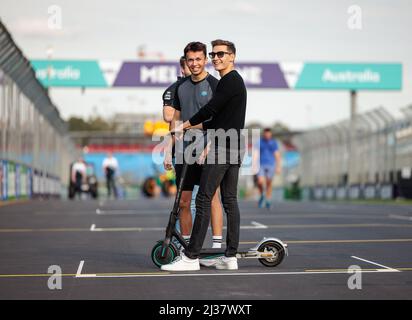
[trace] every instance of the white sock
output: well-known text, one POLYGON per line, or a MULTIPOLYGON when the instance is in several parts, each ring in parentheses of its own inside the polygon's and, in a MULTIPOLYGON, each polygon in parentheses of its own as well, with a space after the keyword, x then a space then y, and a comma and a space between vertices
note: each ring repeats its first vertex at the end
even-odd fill
POLYGON ((184 235, 182 236, 183 238, 186 242, 188 244, 190 240, 191 235, 184 235))
POLYGON ((222 236, 213 236, 213 243, 212 248, 221 248, 222 246, 222 236))

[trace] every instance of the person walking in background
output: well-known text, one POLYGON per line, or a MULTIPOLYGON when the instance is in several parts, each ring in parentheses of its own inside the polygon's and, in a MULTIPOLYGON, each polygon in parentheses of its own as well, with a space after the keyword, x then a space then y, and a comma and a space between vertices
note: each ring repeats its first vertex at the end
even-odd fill
POLYGON ((117 159, 113 156, 112 152, 108 152, 107 156, 103 161, 103 166, 102 164, 104 174, 105 174, 106 179, 106 183, 108 196, 109 199, 111 195, 111 191, 113 190, 113 194, 116 199, 118 196, 115 180, 116 174, 118 172, 119 166, 117 159))
POLYGON ((269 210, 271 206, 272 194, 272 182, 275 174, 281 174, 281 155, 276 141, 273 137, 272 132, 270 128, 264 128, 263 135, 260 140, 259 149, 255 150, 253 162, 256 164, 259 160, 259 170, 257 174, 257 185, 259 190, 260 196, 258 203, 259 208, 263 208, 264 206, 269 210))
POLYGON ((79 200, 81 198, 82 188, 83 183, 86 182, 87 176, 87 168, 83 158, 81 156, 77 161, 73 163, 71 170, 71 180, 74 186, 74 194, 73 199, 76 195, 77 192, 79 196, 79 200))

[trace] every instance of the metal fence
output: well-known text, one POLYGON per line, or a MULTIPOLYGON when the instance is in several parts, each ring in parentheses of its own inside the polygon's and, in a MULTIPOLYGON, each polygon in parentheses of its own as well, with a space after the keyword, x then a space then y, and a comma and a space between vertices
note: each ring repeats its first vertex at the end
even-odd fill
POLYGON ((38 81, 30 64, 16 45, 4 25, 0 22, 0 184, 0 199, 5 199, 48 194, 61 194, 61 184, 67 184, 69 176, 69 165, 77 154, 75 147, 68 135, 66 123, 61 119, 58 111, 51 101, 47 92, 38 81))
POLYGON ((356 116, 352 122, 348 120, 339 122, 325 127, 314 129, 294 137, 294 143, 299 150, 301 159, 298 169, 298 174, 300 178, 300 185, 303 189, 304 198, 318 199, 371 198, 412 198, 412 105, 403 109, 403 118, 395 119, 389 112, 382 107, 373 110, 356 116))

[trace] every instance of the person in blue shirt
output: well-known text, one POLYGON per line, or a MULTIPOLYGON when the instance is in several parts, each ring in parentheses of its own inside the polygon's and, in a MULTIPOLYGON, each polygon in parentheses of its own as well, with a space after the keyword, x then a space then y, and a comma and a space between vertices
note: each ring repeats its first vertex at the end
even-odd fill
POLYGON ((264 206, 269 210, 271 206, 272 192, 272 181, 275 175, 281 173, 281 156, 277 142, 273 139, 272 132, 270 128, 264 128, 263 135, 260 141, 258 153, 259 157, 260 158, 254 157, 255 162, 259 161, 259 168, 258 172, 256 176, 257 184, 260 194, 258 205, 260 209, 264 206), (264 192, 266 189, 266 193, 264 192))

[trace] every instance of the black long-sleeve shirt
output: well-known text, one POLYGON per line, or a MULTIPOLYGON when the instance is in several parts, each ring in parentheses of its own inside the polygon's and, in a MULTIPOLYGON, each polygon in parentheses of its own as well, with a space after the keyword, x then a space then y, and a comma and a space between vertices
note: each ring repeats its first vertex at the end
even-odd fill
POLYGON ((239 130, 244 128, 246 109, 246 103, 247 97, 246 88, 243 79, 236 70, 232 70, 221 78, 216 88, 216 91, 212 99, 193 116, 189 120, 190 124, 194 126, 207 120, 212 117, 212 119, 204 129, 222 129, 226 130, 233 129, 239 130))
MULTIPOLYGON (((205 130, 210 129, 222 129, 226 132, 233 129, 237 132, 238 136, 237 150, 244 148, 244 139, 241 138, 240 131, 244 128, 246 112, 246 108, 247 94, 245 85, 243 79, 236 70, 232 70, 221 78, 217 86, 213 98, 194 115, 190 119, 189 121, 192 126, 202 123, 205 130), (212 119, 206 123, 204 122, 212 117, 212 119)), ((227 137, 225 146, 226 150, 231 149, 229 140, 227 137)))

